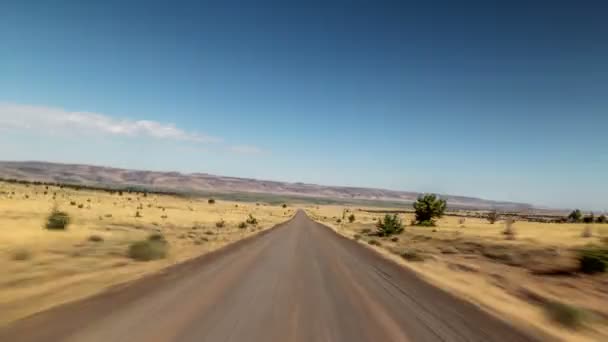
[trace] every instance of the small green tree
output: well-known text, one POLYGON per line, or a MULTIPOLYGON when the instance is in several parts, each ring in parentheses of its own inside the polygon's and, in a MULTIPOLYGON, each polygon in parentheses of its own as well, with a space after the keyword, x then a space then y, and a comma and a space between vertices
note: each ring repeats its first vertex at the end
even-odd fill
POLYGON ((494 211, 489 212, 487 216, 487 218, 490 224, 494 224, 499 218, 499 216, 496 210, 492 210, 494 211))
POLYGON ((377 224, 376 223, 377 229, 377 236, 390 236, 394 234, 399 234, 404 230, 403 225, 401 220, 396 214, 390 215, 385 215, 383 220, 379 220, 377 224))
POLYGON ((348 221, 351 223, 353 223, 355 220, 356 219, 354 214, 350 214, 348 217, 348 221))
POLYGON ((434 194, 426 194, 419 197, 413 205, 415 211, 415 215, 417 224, 422 225, 434 225, 436 218, 442 217, 446 209, 447 205, 446 200, 440 198, 434 194))
POLYGON ((580 222, 582 219, 582 212, 578 209, 574 209, 568 216, 568 220, 571 222, 580 222))

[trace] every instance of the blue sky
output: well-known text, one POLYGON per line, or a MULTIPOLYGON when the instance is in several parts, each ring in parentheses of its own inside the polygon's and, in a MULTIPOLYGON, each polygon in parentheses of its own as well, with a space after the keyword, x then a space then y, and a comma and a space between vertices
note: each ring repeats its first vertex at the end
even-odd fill
POLYGON ((292 2, 283 1, 145 2, 109 1, 93 3, 77 1, 4 1, 0 10, 0 159, 76 162, 134 168, 183 171, 324 184, 362 186, 468 195, 501 200, 521 201, 548 206, 608 210, 608 24, 608 5, 599 1, 504 1, 500 6, 490 1, 406 1, 292 2))

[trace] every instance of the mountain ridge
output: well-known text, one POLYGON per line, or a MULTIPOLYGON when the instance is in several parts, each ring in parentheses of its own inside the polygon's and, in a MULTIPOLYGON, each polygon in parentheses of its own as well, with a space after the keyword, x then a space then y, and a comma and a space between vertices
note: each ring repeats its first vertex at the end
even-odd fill
MULTIPOLYGON (((0 161, 0 178, 97 186, 135 186, 150 190, 161 189, 168 191, 196 193, 208 192, 227 193, 252 193, 324 198, 339 200, 366 200, 411 203, 419 196, 419 192, 348 186, 331 186, 297 182, 287 182, 216 175, 201 172, 185 173, 174 171, 154 171, 129 169, 81 164, 69 164, 39 161, 0 161)), ((465 208, 510 210, 517 211, 534 209, 531 204, 503 201, 496 201, 472 197, 441 194, 452 206, 465 208)))

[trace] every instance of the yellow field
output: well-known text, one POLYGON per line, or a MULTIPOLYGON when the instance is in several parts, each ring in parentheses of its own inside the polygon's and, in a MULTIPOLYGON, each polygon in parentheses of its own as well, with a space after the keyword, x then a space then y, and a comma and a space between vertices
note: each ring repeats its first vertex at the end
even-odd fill
POLYGON ((0 182, 0 325, 64 302, 70 301, 96 293, 110 286, 137 278, 168 266, 208 252, 284 221, 294 214, 294 210, 262 204, 229 202, 217 200, 215 204, 209 204, 206 199, 190 199, 173 196, 124 192, 122 196, 105 192, 30 185, 22 185, 0 182), (131 242, 146 239, 151 233, 162 233, 169 244, 169 253, 165 259, 145 262, 130 259, 127 254, 131 242), (53 231, 45 229, 46 219, 54 206, 70 215, 71 222, 65 231, 53 231), (248 225, 245 229, 238 228, 238 224, 246 220, 251 213, 258 221, 258 225, 248 225), (216 227, 216 221, 225 220, 225 226, 221 228, 216 227))
POLYGON ((409 226, 414 214, 399 214, 405 226, 405 231, 394 238, 380 238, 365 233, 375 231, 375 221, 384 214, 361 211, 356 207, 332 206, 308 206, 306 210, 310 217, 329 226, 344 236, 357 239, 366 246, 373 248, 387 257, 415 271, 430 282, 475 303, 487 311, 523 328, 535 330, 569 341, 589 341, 608 340, 608 274, 590 276, 569 272, 578 266, 576 248, 590 244, 601 245, 608 241, 608 224, 567 224, 514 222, 515 239, 508 241, 503 233, 505 226, 502 220, 491 225, 487 220, 475 218, 465 218, 463 224, 460 217, 445 216, 437 222, 437 227, 421 227, 409 226), (585 315, 584 329, 570 329, 562 327, 549 318, 546 309, 546 303, 562 303, 574 308, 585 315), (588 225, 592 229, 593 237, 583 237, 582 233, 588 225), (423 261, 415 262, 401 256, 405 252, 423 261), (349 214, 355 214, 355 222, 348 223, 349 214))

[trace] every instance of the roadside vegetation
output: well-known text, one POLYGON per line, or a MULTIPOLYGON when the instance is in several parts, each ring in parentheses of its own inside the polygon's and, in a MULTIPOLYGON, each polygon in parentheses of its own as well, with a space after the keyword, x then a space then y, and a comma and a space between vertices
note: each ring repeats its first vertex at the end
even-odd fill
POLYGON ((493 311, 511 321, 529 324, 561 340, 587 340, 591 341, 608 340, 608 293, 605 288, 608 283, 608 229, 604 213, 594 215, 577 210, 562 215, 544 216, 531 213, 461 210, 448 211, 448 203, 444 203, 438 196, 423 195, 413 205, 383 209, 351 206, 311 206, 306 209, 310 217, 331 227, 339 233, 365 245, 373 245, 376 250, 418 272, 431 282, 493 311), (336 223, 346 211, 356 215, 356 221, 348 224, 336 223), (407 228, 402 222, 408 222, 407 228))
POLYGON ((296 211, 281 206, 282 202, 272 205, 187 197, 130 189, 117 190, 14 181, 0 182, 0 268, 2 272, 0 283, 0 325, 61 303, 93 294, 113 285, 134 279, 176 263, 211 251, 287 220, 296 211), (256 229, 238 229, 241 222, 256 229))

